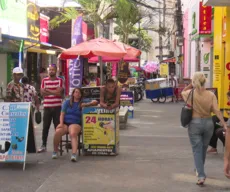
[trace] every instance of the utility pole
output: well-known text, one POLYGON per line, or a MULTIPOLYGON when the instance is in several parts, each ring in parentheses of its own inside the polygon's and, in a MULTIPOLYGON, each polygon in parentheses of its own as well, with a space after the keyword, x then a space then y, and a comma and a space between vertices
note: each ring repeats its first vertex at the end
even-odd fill
MULTIPOLYGON (((141 22, 139 19, 138 26, 138 45, 139 51, 141 48, 141 44, 140 46, 141 42, 140 29, 140 22, 141 22)), ((139 56, 139 61, 138 65, 140 68, 141 62, 141 56, 139 56)))
POLYGON ((163 24, 161 21, 162 19, 161 12, 160 8, 161 10, 161 4, 162 3, 158 2, 159 12, 159 61, 160 63, 163 59, 163 39, 162 35, 163 37, 162 32, 163 32, 162 29, 165 30, 165 24, 166 8, 166 0, 163 0, 163 24))

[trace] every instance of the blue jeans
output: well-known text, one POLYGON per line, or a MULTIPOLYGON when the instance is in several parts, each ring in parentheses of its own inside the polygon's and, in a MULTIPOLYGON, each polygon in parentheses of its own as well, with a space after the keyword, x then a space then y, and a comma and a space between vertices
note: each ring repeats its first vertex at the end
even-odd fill
POLYGON ((205 179, 206 177, 204 170, 204 166, 206 157, 206 152, 211 138, 213 133, 214 127, 213 123, 212 118, 193 118, 189 125, 188 129, 188 133, 190 140, 190 141, 192 147, 195 164, 196 169, 198 173, 198 178, 201 179, 205 179))

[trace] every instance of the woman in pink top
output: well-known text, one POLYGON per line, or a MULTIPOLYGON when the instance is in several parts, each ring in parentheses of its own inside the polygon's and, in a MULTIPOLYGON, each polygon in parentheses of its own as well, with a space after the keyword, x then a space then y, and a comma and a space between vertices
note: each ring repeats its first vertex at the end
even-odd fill
POLYGON ((219 109, 217 102, 217 99, 214 93, 205 89, 206 77, 202 72, 196 72, 193 77, 192 84, 189 84, 182 92, 183 99, 186 101, 188 98, 188 103, 191 107, 192 104, 191 97, 192 94, 188 94, 194 89, 193 96, 193 116, 192 120, 189 125, 188 129, 188 133, 193 152, 193 153, 198 180, 197 185, 203 185, 206 179, 206 175, 204 169, 205 160, 206 156, 206 152, 211 138, 213 133, 214 125, 211 116, 212 112, 216 114, 222 124, 225 130, 227 129, 227 125, 223 118, 223 116, 219 109))

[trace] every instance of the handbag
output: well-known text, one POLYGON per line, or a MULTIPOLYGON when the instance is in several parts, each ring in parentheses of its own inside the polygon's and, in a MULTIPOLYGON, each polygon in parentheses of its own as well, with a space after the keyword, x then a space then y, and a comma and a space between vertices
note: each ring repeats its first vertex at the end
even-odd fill
POLYGON ((195 89, 191 90, 188 96, 187 100, 185 104, 182 108, 181 113, 181 125, 185 128, 187 128, 188 124, 190 123, 192 119, 193 109, 193 94, 194 90, 195 89), (192 95, 191 97, 191 101, 192 105, 190 109, 187 105, 188 100, 190 96, 191 95, 192 95))
POLYGON ((42 123, 41 122, 41 118, 42 120, 41 116, 41 112, 40 111, 36 111, 35 116, 35 122, 38 124, 42 123))

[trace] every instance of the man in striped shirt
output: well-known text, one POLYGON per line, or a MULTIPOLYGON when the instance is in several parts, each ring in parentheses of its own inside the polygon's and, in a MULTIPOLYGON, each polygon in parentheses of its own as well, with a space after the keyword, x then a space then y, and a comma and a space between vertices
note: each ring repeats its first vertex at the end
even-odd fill
POLYGON ((63 81, 62 79, 57 77, 56 75, 57 71, 57 68, 55 64, 53 64, 49 66, 49 77, 45 78, 42 80, 41 89, 41 94, 42 94, 44 98, 43 107, 44 105, 43 124, 42 141, 42 145, 38 152, 44 152, 46 151, 47 141, 49 131, 52 119, 55 129, 59 123, 62 102, 63 86, 63 81))

